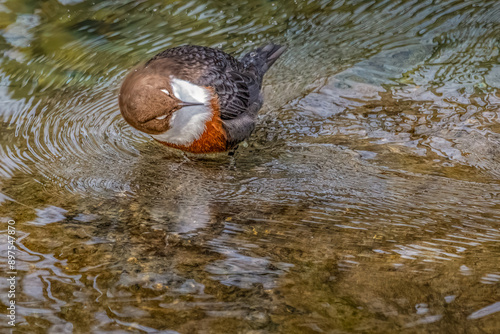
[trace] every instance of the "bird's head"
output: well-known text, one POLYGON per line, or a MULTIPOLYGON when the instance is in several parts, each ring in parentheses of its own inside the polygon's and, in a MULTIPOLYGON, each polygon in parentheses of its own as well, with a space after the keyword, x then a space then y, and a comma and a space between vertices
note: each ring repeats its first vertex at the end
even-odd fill
POLYGON ((124 118, 130 125, 139 130, 148 134, 155 135, 163 133, 169 130, 171 125, 170 121, 175 112, 183 108, 204 105, 204 97, 197 99, 190 99, 184 102, 183 98, 190 98, 191 96, 183 91, 183 86, 178 84, 181 80, 172 80, 170 76, 159 74, 149 71, 145 68, 132 71, 125 79, 120 89, 119 102, 120 110, 124 118))

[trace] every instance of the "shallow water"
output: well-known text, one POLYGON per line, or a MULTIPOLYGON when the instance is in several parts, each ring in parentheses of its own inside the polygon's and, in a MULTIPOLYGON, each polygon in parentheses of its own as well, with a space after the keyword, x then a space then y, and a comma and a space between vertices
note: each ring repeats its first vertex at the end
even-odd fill
MULTIPOLYGON (((500 3, 496 1, 241 1, 159 1, 0 0, 0 203, 2 271, 7 267, 7 220, 15 220, 17 244, 16 333, 276 333, 495 333, 500 331, 500 64, 500 3), (288 45, 288 50, 264 79, 266 100, 254 135, 231 156, 186 157, 159 145, 123 122, 116 102, 121 79, 133 66, 167 47, 187 43, 213 46, 240 55, 270 40, 288 45)), ((6 314, 8 284, 5 279, 0 280, 0 305, 6 314)), ((5 317, 0 323, 3 332, 11 329, 5 317)))

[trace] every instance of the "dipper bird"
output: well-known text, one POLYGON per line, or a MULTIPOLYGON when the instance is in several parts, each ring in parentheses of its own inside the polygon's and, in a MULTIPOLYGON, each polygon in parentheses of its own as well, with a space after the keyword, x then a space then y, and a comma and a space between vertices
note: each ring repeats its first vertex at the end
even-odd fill
POLYGON ((233 148, 240 142, 249 137, 254 128, 257 114, 263 103, 261 91, 263 76, 270 67, 285 51, 285 47, 269 44, 245 55, 239 60, 220 50, 201 46, 188 45, 171 48, 160 53, 127 75, 121 87, 119 98, 119 106, 124 119, 133 127, 152 136, 156 140, 168 146, 192 153, 206 153, 223 152, 233 148))

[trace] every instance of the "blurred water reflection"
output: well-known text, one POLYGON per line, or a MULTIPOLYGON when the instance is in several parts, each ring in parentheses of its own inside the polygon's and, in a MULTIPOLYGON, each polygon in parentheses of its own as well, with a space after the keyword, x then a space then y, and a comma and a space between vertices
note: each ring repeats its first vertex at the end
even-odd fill
MULTIPOLYGON (((311 333, 316 332, 407 333, 449 332, 492 333, 500 330, 499 212, 500 206, 500 68, 499 64, 500 4, 496 1, 258 1, 176 1, 4 0, 0 6, 0 221, 17 221, 18 316, 15 332, 88 333, 158 332, 171 333, 211 332, 216 333, 311 333), (118 111, 117 94, 121 80, 131 67, 169 46, 188 43, 218 47, 238 55, 270 40, 288 45, 289 49, 265 79, 266 102, 254 136, 232 156, 188 157, 165 148, 125 124, 118 111)), ((7 281, 0 280, 0 304, 7 306, 7 281)), ((6 265, 6 253, 1 251, 0 261, 6 265)))

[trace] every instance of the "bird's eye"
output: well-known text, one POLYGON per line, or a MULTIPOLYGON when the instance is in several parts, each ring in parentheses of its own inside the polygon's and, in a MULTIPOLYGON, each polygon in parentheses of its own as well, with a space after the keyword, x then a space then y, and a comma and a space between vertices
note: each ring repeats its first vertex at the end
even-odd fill
POLYGON ((161 89, 162 92, 170 96, 170 92, 169 91, 165 89, 161 89))

